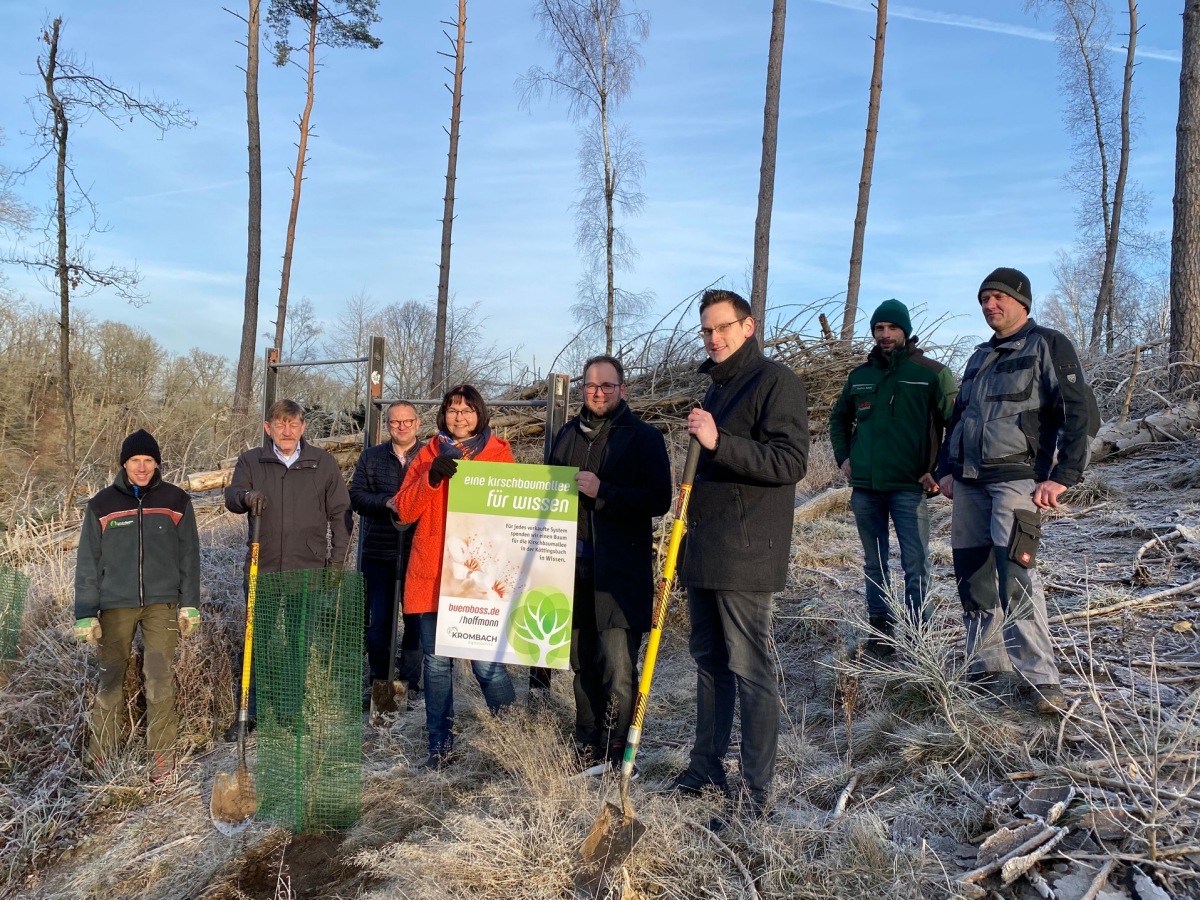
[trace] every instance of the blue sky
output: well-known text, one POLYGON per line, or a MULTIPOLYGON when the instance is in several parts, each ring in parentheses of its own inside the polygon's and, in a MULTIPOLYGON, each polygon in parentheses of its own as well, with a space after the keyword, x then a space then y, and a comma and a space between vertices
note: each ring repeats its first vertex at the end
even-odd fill
MULTIPOLYGON (((1075 241, 1075 200, 1061 180, 1070 165, 1052 23, 1023 14, 1021 0, 921 0, 890 5, 883 98, 860 302, 867 312, 892 295, 935 316, 961 313, 949 331, 980 334, 975 289, 988 270, 1006 264, 1028 272, 1037 299, 1051 291, 1054 255, 1075 241)), ((65 16, 64 44, 87 56, 98 75, 181 101, 199 126, 164 136, 136 123, 119 130, 96 118, 74 131, 76 167, 110 229, 88 245, 97 260, 139 265, 150 303, 136 309, 105 293, 79 302, 95 316, 137 324, 173 352, 200 349, 236 357, 244 287, 246 170, 242 24, 214 2, 194 4, 67 0, 51 10, 20 0, 0 0, 0 126, 6 133, 0 163, 19 169, 31 158, 29 109, 42 24, 55 13, 65 16)), ((453 0, 402 4, 383 0, 380 50, 326 50, 320 71, 290 296, 309 298, 323 319, 331 319, 360 290, 380 304, 436 296, 449 98, 441 21, 455 15, 453 0)), ((770 3, 732 4, 725 0, 643 1, 653 20, 641 71, 619 117, 643 144, 645 212, 625 224, 641 259, 621 281, 629 290, 654 292, 656 317, 718 279, 737 289, 747 287, 756 207, 770 3)), ((468 8, 468 45, 451 288, 459 303, 479 303, 490 341, 543 372, 575 332, 569 312, 581 271, 570 205, 577 197, 576 131, 562 103, 546 99, 523 112, 512 85, 531 65, 551 63, 524 0, 472 0, 468 8)), ((871 65, 874 10, 866 0, 794 0, 789 6, 771 254, 769 319, 845 290, 871 65)), ((1170 231, 1181 28, 1180 3, 1143 1, 1137 91, 1140 130, 1130 173, 1152 196, 1150 228, 1170 231)), ((264 257, 259 332, 272 330, 303 85, 299 71, 264 65, 260 76, 264 155, 264 257)), ((18 270, 8 270, 9 287, 37 302, 52 302, 40 284, 18 270)), ((27 200, 45 206, 49 184, 36 175, 20 189, 27 200)))

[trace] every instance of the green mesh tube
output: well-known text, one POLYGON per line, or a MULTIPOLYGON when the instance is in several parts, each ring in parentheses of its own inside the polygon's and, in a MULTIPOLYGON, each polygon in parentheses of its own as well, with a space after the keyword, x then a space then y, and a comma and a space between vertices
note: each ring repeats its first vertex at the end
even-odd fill
POLYGON ((253 631, 257 713, 257 752, 256 779, 260 817, 301 833, 325 832, 349 827, 358 820, 361 802, 363 638, 364 593, 361 575, 331 568, 259 575, 253 631))
POLYGON ((26 597, 30 582, 27 576, 5 565, 0 565, 0 662, 15 660, 26 597))

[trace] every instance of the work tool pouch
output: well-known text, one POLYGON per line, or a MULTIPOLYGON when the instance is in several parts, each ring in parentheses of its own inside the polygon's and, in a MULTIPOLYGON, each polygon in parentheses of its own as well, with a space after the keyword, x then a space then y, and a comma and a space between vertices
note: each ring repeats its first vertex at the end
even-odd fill
POLYGON ((1009 560, 1026 569, 1034 567, 1041 538, 1041 525, 1039 512, 1033 510, 1017 509, 1014 513, 1014 520, 1008 544, 1008 556, 1009 560))

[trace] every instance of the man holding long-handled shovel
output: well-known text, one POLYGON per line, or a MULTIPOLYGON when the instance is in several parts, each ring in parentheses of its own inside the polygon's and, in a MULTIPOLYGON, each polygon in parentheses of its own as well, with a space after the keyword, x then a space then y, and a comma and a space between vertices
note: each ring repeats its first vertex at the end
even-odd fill
POLYGON ((730 741, 736 697, 741 702, 741 812, 755 818, 764 814, 775 766, 780 714, 779 684, 769 650, 772 622, 772 593, 784 589, 790 548, 796 484, 806 473, 809 441, 806 390, 799 379, 787 366, 765 359, 754 337, 756 325, 746 300, 730 290, 705 290, 700 302, 701 337, 709 358, 699 369, 713 380, 701 406, 689 413, 687 428, 703 448, 691 497, 681 581, 687 588, 691 626, 690 651, 697 664, 697 731, 689 766, 672 784, 673 791, 696 795, 709 786, 727 789, 723 761, 730 741))
MULTIPOLYGON (((225 489, 225 507, 231 512, 258 518, 261 532, 259 568, 262 573, 270 573, 344 566, 350 541, 351 516, 349 494, 334 456, 302 440, 306 425, 304 409, 294 400, 276 400, 267 411, 263 429, 270 439, 269 446, 247 450, 239 456, 229 487, 225 489)), ((256 727, 255 683, 251 669, 248 719, 244 730, 251 733, 256 727)), ((239 723, 235 720, 224 733, 226 743, 239 741, 239 723)), ((243 667, 239 658, 238 671, 243 667)))

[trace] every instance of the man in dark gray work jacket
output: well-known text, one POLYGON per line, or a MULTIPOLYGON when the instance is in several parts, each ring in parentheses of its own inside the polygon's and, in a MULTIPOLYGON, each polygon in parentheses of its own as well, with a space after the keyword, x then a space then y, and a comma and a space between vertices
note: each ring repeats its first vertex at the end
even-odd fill
POLYGON ((796 484, 806 473, 809 442, 806 392, 799 378, 787 367, 764 357, 755 338, 755 324, 748 301, 730 290, 706 290, 700 301, 700 334, 709 358, 698 370, 713 380, 700 407, 688 414, 688 430, 703 448, 688 511, 688 528, 681 580, 687 588, 691 622, 690 653, 697 663, 697 727, 688 769, 674 781, 673 790, 692 795, 709 786, 727 788, 723 760, 729 746, 736 698, 740 698, 742 791, 736 809, 751 818, 764 815, 775 767, 780 715, 780 696, 775 664, 769 651, 772 626, 772 593, 785 588, 791 539, 796 484))
POLYGON ((1095 401, 1071 341, 1059 332, 1038 325, 1029 317, 1032 295, 1028 278, 1015 268, 998 268, 985 278, 978 291, 979 306, 994 336, 978 347, 969 359, 940 453, 938 471, 942 493, 953 501, 952 544, 956 582, 964 611, 969 678, 992 691, 1014 668, 1019 675, 1018 687, 1039 713, 1054 714, 1067 709, 1049 633, 1044 591, 1035 566, 1041 535, 1041 510, 1057 508, 1066 489, 1082 481, 1089 456, 1089 443, 1100 423, 1095 401))
MULTIPOLYGON (((231 512, 259 517, 260 535, 259 573, 270 573, 331 567, 344 568, 350 541, 351 516, 349 492, 335 459, 327 452, 302 440, 306 425, 303 407, 292 400, 277 400, 268 408, 263 429, 271 439, 270 446, 253 448, 239 455, 229 487, 225 489, 225 506, 231 512)), ((255 694, 252 675, 248 730, 255 728, 255 694)), ((223 735, 229 743, 237 740, 237 721, 223 735)))

